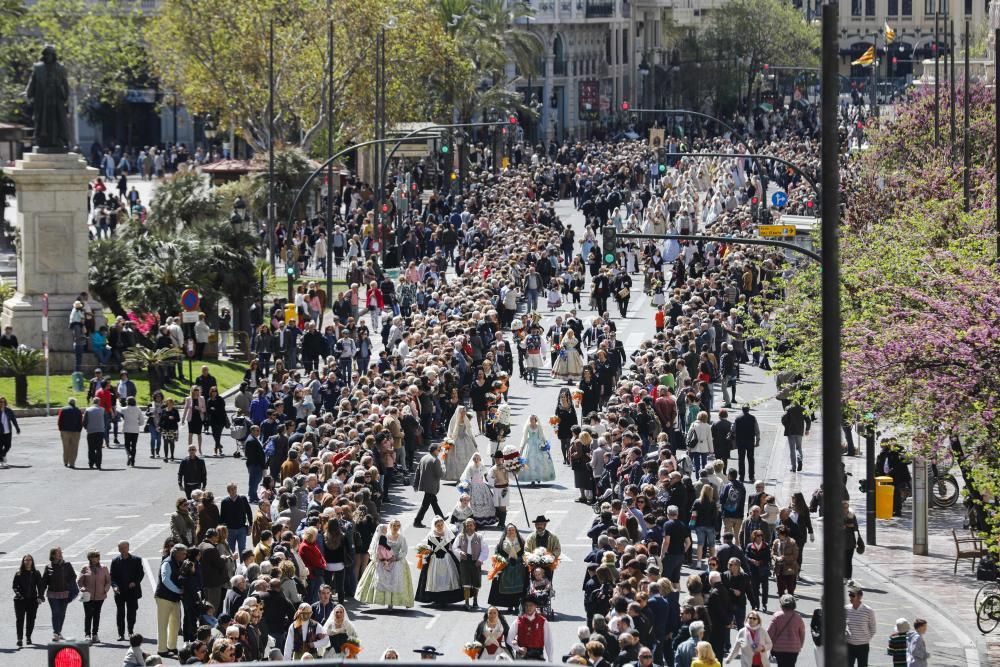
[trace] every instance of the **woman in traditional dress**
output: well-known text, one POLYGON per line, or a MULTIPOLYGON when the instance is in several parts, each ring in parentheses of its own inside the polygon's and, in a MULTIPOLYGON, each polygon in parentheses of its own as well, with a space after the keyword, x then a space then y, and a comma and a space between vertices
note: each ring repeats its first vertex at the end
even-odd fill
POLYGON ((361 603, 386 605, 390 610, 395 606, 413 607, 414 602, 413 585, 409 565, 406 560, 407 546, 405 538, 401 533, 401 524, 399 520, 394 520, 389 524, 379 524, 369 550, 370 561, 358 584, 356 596, 361 603))
MULTIPOLYGON (((473 517, 473 510, 471 506, 471 498, 469 494, 462 492, 458 501, 453 509, 449 519, 450 524, 462 525, 466 519, 473 517)), ((460 483, 460 488, 463 486, 460 483)))
POLYGON ((498 543, 493 554, 506 562, 506 566, 493 580, 489 596, 489 604, 507 608, 513 614, 521 604, 527 590, 528 580, 526 567, 524 559, 525 549, 523 540, 514 524, 509 523, 506 527, 504 537, 498 543))
POLYGON ((466 609, 470 608, 470 601, 472 607, 479 608, 478 597, 479 590, 482 586, 482 566, 489 553, 483 536, 478 533, 476 521, 471 518, 465 521, 460 532, 452 543, 452 550, 459 563, 459 572, 466 609))
POLYGON ((460 486, 466 484, 473 516, 478 527, 488 526, 496 522, 496 515, 492 492, 486 481, 486 474, 489 468, 483 464, 481 454, 477 452, 472 455, 461 476, 460 486))
POLYGON ((532 414, 524 427, 520 445, 520 455, 526 460, 526 466, 519 476, 522 481, 534 483, 555 481, 555 473, 554 466, 550 453, 550 445, 544 435, 542 426, 537 416, 532 414))
POLYGON ((566 380, 569 385, 580 379, 583 367, 583 362, 579 347, 579 343, 573 330, 569 328, 562 338, 558 355, 552 369, 552 376, 566 380))
POLYGON ((330 645, 324 657, 329 658, 344 657, 348 654, 342 649, 347 642, 359 644, 359 636, 353 624, 349 619, 346 608, 339 603, 334 609, 324 626, 324 630, 328 636, 330 645))
POLYGON ((573 436, 572 427, 578 425, 579 421, 571 396, 569 389, 564 387, 560 391, 555 412, 555 416, 558 420, 556 425, 557 437, 559 439, 564 462, 564 464, 569 464, 569 449, 571 440, 573 436))
POLYGON ((448 452, 445 461, 445 481, 459 481, 463 470, 462 460, 468 462, 478 449, 472 429, 472 421, 465 406, 458 406, 450 422, 447 435, 451 443, 451 448, 448 452))
POLYGON ((456 602, 463 597, 459 576, 459 564, 451 549, 453 534, 442 517, 436 517, 431 528, 426 537, 424 543, 418 546, 418 550, 428 551, 418 579, 415 600, 422 603, 444 604, 456 602))
POLYGON ((483 620, 477 626, 475 633, 474 640, 482 644, 483 648, 480 654, 480 659, 490 659, 499 660, 511 657, 510 648, 506 638, 509 631, 509 625, 500 613, 498 607, 490 606, 485 612, 483 620))

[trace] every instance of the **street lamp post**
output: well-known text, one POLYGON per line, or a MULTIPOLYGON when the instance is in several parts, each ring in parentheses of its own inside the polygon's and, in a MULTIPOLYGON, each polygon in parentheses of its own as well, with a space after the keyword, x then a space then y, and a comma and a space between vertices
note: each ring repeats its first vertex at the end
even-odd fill
MULTIPOLYGON (((334 30, 332 6, 332 0, 327 0, 328 27, 327 42, 327 150, 328 156, 333 156, 334 106, 334 30)), ((326 262, 326 304, 329 304, 332 296, 332 284, 333 254, 331 242, 332 238, 334 196, 333 161, 331 160, 327 170, 327 193, 325 226, 327 251, 326 262)), ((320 327, 325 313, 320 314, 320 327)))
MULTIPOLYGON (((233 326, 233 331, 240 331, 245 330, 248 335, 248 348, 244 351, 249 359, 249 341, 252 334, 252 324, 250 323, 249 308, 245 302, 231 304, 233 308, 234 321, 233 326)), ((244 231, 244 225, 249 222, 249 218, 246 214, 246 204, 241 196, 237 196, 234 201, 233 206, 233 211, 230 217, 230 222, 234 233, 234 239, 239 239, 239 233, 244 231)), ((252 276, 248 279, 252 280, 252 276)))
POLYGON ((268 52, 268 88, 269 92, 267 109, 268 117, 268 200, 267 223, 268 245, 272 274, 276 273, 276 245, 274 181, 274 136, 275 132, 274 123, 274 102, 275 92, 274 69, 274 19, 272 14, 269 21, 268 52))

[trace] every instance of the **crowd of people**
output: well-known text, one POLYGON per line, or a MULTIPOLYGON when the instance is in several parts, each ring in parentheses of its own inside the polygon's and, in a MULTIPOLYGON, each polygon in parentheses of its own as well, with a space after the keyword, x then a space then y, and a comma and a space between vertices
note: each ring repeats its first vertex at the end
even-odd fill
MULTIPOLYGON (((307 221, 294 228, 300 262, 332 253, 350 266, 348 289, 327 299, 313 283, 301 287, 295 317, 287 318, 281 302, 269 307, 251 345, 255 355, 233 400, 238 417, 230 418, 206 369, 181 409, 160 396, 140 415, 125 374, 115 385, 96 377, 92 406, 80 416, 97 460, 118 421, 112 398, 123 398, 126 445, 134 463, 138 429, 148 428, 150 456, 174 460, 174 445, 186 425, 188 454, 178 462, 178 494, 155 586, 158 657, 213 662, 356 655, 362 643, 345 604, 407 608, 417 603, 480 609, 479 591, 489 582, 487 605, 466 651, 472 657, 537 659, 607 667, 710 666, 725 658, 745 665, 794 665, 808 638, 794 598, 804 551, 813 535, 810 506, 801 494, 777 500, 754 475, 754 450, 761 436, 751 405, 737 401, 741 364, 766 365, 766 349, 745 333, 750 322, 765 326, 769 317, 752 302, 789 266, 782 254, 729 242, 622 243, 614 263, 603 260, 599 229, 751 236, 757 215, 750 206, 772 180, 787 188, 793 208, 811 202, 801 177, 747 158, 695 158, 697 151, 748 154, 757 147, 729 136, 700 140, 659 174, 656 154, 642 143, 568 145, 551 156, 535 152, 499 176, 477 172, 462 197, 434 195, 396 229, 406 267, 394 281, 373 257, 374 216, 362 186, 344 194, 343 218, 332 240, 307 221), (513 483, 553 482, 557 464, 570 467, 579 501, 595 507, 582 601, 587 621, 565 655, 553 645, 555 582, 562 546, 542 513, 526 535, 506 519, 513 483), (229 423, 242 429, 239 450, 247 468, 246 480, 228 481, 218 502, 201 455, 201 433, 206 428, 216 440, 229 423), (564 384, 550 419, 530 414, 519 439, 511 438, 511 377, 536 384, 544 368, 564 384), (657 334, 634 350, 625 350, 608 302, 624 317, 633 289, 650 294, 657 334), (413 525, 429 530, 412 552, 390 505, 404 484, 423 494, 413 525), (570 195, 588 222, 581 238, 557 217, 550 200, 559 194, 570 195), (456 482, 458 501, 448 513, 437 499, 444 481, 456 482), (571 308, 545 327, 543 310, 560 307, 565 299, 571 308), (776 584, 777 610, 768 611, 771 577, 776 584), (484 456, 475 441, 480 434, 491 442, 484 456)), ((131 642, 126 664, 148 664, 134 626, 143 573, 124 542, 108 568, 95 551, 78 575, 55 548, 42 575, 27 555, 16 577, 29 643, 37 602, 48 599, 57 641, 69 601, 83 597, 88 638, 98 642, 102 602, 113 592, 119 640, 131 642)), ((848 615, 852 664, 866 665, 876 617, 852 581, 848 615)), ((815 146, 800 133, 769 129, 767 151, 815 166, 815 146)), ((927 661, 920 621, 889 646, 927 661)), ((793 473, 801 469, 801 446, 796 424, 786 423, 793 473)), ((822 644, 820 616, 813 615, 812 641, 822 644)))

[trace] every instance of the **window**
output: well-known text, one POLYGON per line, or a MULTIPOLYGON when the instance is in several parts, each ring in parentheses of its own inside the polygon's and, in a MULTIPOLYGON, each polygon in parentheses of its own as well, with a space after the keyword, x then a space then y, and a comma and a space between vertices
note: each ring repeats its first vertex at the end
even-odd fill
POLYGON ((935 7, 937 3, 935 0, 925 0, 925 4, 924 13, 927 16, 932 16, 936 11, 935 7))
POLYGON ((865 16, 871 17, 875 15, 876 4, 876 0, 865 0, 865 16))
POLYGON ((851 0, 851 15, 857 17, 861 16, 861 0, 851 0))
POLYGON ((966 16, 971 16, 973 12, 973 4, 972 0, 964 0, 964 10, 966 16))
POLYGON ((888 8, 887 15, 893 17, 898 15, 898 0, 888 0, 888 8))
POLYGON ((629 64, 629 52, 628 48, 629 38, 629 32, 627 29, 622 31, 622 64, 629 64))
POLYGON ((912 0, 902 0, 902 14, 904 17, 908 17, 912 16, 912 0))

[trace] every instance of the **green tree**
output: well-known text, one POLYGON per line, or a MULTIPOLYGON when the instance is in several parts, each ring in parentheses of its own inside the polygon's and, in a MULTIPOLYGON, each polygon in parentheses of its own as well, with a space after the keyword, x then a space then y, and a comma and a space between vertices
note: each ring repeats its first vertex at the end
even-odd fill
POLYGON ((747 82, 747 91, 751 90, 755 79, 760 73, 764 63, 792 66, 813 67, 819 62, 819 30, 817 26, 806 22, 802 11, 781 0, 733 0, 726 4, 724 9, 712 13, 713 20, 709 35, 717 54, 736 61, 732 71, 741 72, 747 82))
POLYGON ((6 70, 15 89, 26 84, 32 62, 39 59, 43 44, 53 44, 66 70, 75 102, 83 113, 91 113, 103 103, 114 107, 122 102, 128 88, 144 78, 147 72, 146 48, 142 41, 143 16, 134 3, 127 0, 106 0, 96 3, 85 0, 36 0, 19 12, 17 0, 0 0, 0 35, 16 35, 7 43, 0 44, 0 71, 6 70))
MULTIPOLYGON (((217 113, 222 127, 235 129, 255 150, 268 147, 268 38, 272 17, 274 22, 275 118, 275 141, 298 145, 308 151, 325 128, 327 115, 326 70, 327 0, 263 0, 250 4, 236 0, 166 0, 146 32, 156 72, 165 85, 177 91, 190 110, 217 113)), ((445 111, 433 80, 446 82, 465 75, 452 43, 437 22, 426 20, 433 11, 431 0, 332 0, 335 36, 334 101, 335 131, 340 142, 371 135, 374 122, 374 42, 381 27, 394 17, 396 28, 386 32, 387 111, 390 122, 441 116, 445 111)))

